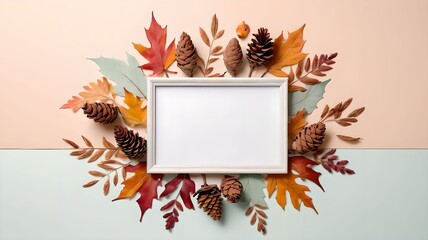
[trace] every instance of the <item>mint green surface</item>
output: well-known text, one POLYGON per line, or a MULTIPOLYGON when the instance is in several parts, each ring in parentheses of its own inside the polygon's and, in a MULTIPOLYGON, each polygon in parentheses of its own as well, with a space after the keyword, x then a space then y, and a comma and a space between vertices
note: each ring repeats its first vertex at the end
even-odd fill
POLYGON ((135 57, 127 53, 127 58, 128 64, 124 61, 113 58, 107 58, 103 57, 89 59, 93 61, 100 67, 99 71, 110 80, 116 83, 116 85, 114 88, 114 92, 118 95, 124 97, 124 88, 135 95, 143 98, 147 96, 147 80, 142 70, 138 67, 140 65, 135 57))
POLYGON ((330 79, 312 86, 306 85, 306 92, 296 92, 288 93, 288 104, 289 110, 288 108, 289 115, 295 115, 299 111, 306 108, 307 113, 310 114, 317 108, 317 103, 322 99, 325 92, 326 85, 330 82, 330 79))
MULTIPOLYGON (((9 240, 57 240, 104 239, 143 240, 178 240, 201 239, 208 240, 231 239, 258 240, 262 239, 311 240, 315 239, 344 240, 354 240, 406 239, 417 240, 428 239, 428 150, 338 150, 337 154, 343 159, 350 160, 349 167, 357 171, 355 176, 344 176, 340 174, 329 174, 320 167, 315 168, 323 173, 320 180, 326 191, 322 192, 316 185, 307 183, 311 190, 310 194, 320 215, 304 207, 298 212, 288 203, 284 212, 276 203, 274 197, 266 200, 269 207, 268 214, 268 234, 264 237, 249 224, 250 218, 244 215, 247 206, 229 204, 224 201, 224 219, 220 222, 213 222, 200 208, 194 211, 186 210, 180 214, 180 219, 172 233, 164 230, 164 220, 159 209, 165 202, 154 201, 153 209, 146 212, 142 223, 138 221, 140 214, 136 199, 111 202, 121 189, 112 187, 110 195, 104 198, 101 184, 85 190, 80 186, 93 179, 86 171, 95 169, 95 164, 91 164, 71 158, 65 150, 56 151, 30 150, 22 151, 0 150, 0 239, 9 240)), ((208 176, 208 182, 219 184, 220 177, 208 176)), ((191 175, 197 177, 196 187, 202 184, 199 176, 191 175)))

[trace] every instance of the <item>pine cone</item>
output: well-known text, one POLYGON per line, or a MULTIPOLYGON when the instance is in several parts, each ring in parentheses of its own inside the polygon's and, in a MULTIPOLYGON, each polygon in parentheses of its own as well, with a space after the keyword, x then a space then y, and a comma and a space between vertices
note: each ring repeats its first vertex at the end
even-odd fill
POLYGON ((221 203, 222 199, 221 195, 220 190, 216 184, 210 185, 205 184, 201 186, 201 188, 193 195, 194 197, 198 194, 197 199, 199 206, 199 208, 203 208, 204 211, 215 221, 220 220, 222 215, 222 205, 221 203))
POLYGON ((223 195, 227 200, 227 201, 231 203, 238 203, 241 197, 242 185, 240 181, 236 178, 232 176, 225 176, 222 181, 221 184, 221 190, 223 195))
POLYGON ((137 160, 141 160, 144 156, 146 152, 146 142, 144 138, 140 137, 138 133, 134 133, 133 131, 121 126, 115 126, 114 130, 114 134, 116 141, 118 145, 127 156, 131 159, 137 160))
POLYGON ((237 72, 238 68, 242 65, 243 61, 243 54, 239 42, 236 38, 232 38, 229 42, 224 51, 223 56, 224 63, 226 67, 228 72, 234 77, 236 77, 237 72))
POLYGON ((326 129, 325 124, 321 122, 319 122, 311 125, 302 129, 297 135, 292 143, 291 149, 299 153, 305 153, 311 151, 316 151, 321 144, 323 143, 326 129))
POLYGON ((101 103, 95 102, 97 103, 85 103, 82 109, 89 119, 93 119, 96 122, 104 124, 110 124, 110 123, 114 122, 118 115, 118 109, 116 105, 101 102, 101 103))
POLYGON ((176 58, 178 67, 188 76, 191 77, 193 76, 193 72, 197 64, 197 59, 196 50, 190 37, 187 33, 183 32, 180 37, 180 39, 177 44, 176 58))
POLYGON ((248 44, 249 48, 247 50, 247 58, 249 62, 251 68, 254 68, 258 66, 265 65, 270 61, 273 56, 273 45, 272 38, 270 38, 270 34, 266 28, 259 28, 257 34, 253 34, 254 38, 251 40, 252 42, 248 44))

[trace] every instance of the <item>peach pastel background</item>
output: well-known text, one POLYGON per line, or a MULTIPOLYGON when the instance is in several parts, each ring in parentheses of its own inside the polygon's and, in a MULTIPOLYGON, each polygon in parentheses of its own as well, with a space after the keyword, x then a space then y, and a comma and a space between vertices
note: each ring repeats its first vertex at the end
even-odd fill
MULTIPOLYGON (((351 107, 367 106, 366 111, 355 126, 343 128, 330 123, 327 127, 329 132, 363 137, 364 141, 354 145, 332 138, 328 146, 343 148, 428 148, 428 114, 426 110, 428 83, 426 72, 428 51, 428 1, 420 0, 398 1, 394 0, 358 1, 345 0, 303 1, 232 1, 228 0, 210 1, 185 0, 177 1, 103 1, 99 0, 81 1, 14 1, 0 0, 0 78, 2 89, 0 99, 3 107, 0 113, 0 148, 63 148, 68 147, 61 141, 62 137, 77 140, 82 133, 95 143, 100 143, 100 136, 112 138, 110 128, 101 129, 82 115, 58 108, 70 98, 82 90, 82 86, 101 77, 97 66, 85 58, 103 56, 125 59, 126 51, 137 57, 141 64, 145 61, 133 48, 131 42, 147 44, 144 33, 144 27, 149 27, 152 10, 161 26, 168 25, 168 41, 178 37, 184 30, 191 35, 202 56, 208 52, 198 34, 198 26, 208 29, 212 14, 217 13, 221 28, 226 30, 225 36, 217 42, 225 46, 229 39, 235 36, 234 29, 244 19, 255 32, 258 27, 268 27, 274 39, 281 33, 294 30, 306 23, 304 37, 307 41, 303 51, 313 54, 339 52, 335 69, 328 74, 332 79, 327 88, 325 98, 318 106, 333 105, 352 96, 354 101, 351 107)), ((313 113, 312 121, 316 121, 322 108, 313 113)), ((216 68, 221 71, 225 68, 219 63, 216 68)), ((248 68, 240 75, 247 76, 248 68)), ((254 75, 261 74, 261 70, 254 75)))

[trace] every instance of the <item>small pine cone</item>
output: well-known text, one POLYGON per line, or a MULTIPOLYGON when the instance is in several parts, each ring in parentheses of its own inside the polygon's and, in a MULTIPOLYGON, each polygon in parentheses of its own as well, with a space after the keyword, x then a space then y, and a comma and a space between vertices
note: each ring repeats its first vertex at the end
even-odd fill
POLYGON ((127 156, 131 159, 137 160, 141 160, 144 156, 146 152, 146 142, 144 138, 140 137, 138 133, 134 133, 133 130, 128 130, 127 128, 120 126, 115 126, 114 130, 114 134, 116 141, 118 145, 127 156))
POLYGON ((196 48, 195 48, 190 36, 187 33, 183 32, 180 37, 180 39, 177 44, 176 58, 178 67, 188 76, 192 78, 194 70, 197 64, 197 59, 196 48))
POLYGON ((292 143, 291 149, 299 153, 304 153, 312 151, 316 151, 321 144, 323 143, 325 135, 325 132, 326 128, 324 123, 320 122, 311 125, 302 129, 297 135, 292 143))
POLYGON ((222 202, 221 204, 222 199, 221 195, 220 190, 216 184, 210 185, 205 184, 201 186, 201 187, 193 196, 195 197, 197 194, 197 201, 199 205, 199 208, 203 208, 204 211, 215 221, 220 220, 222 215, 222 202))
POLYGON ((82 107, 82 109, 89 119, 93 119, 96 122, 104 124, 109 124, 115 121, 118 115, 118 107, 112 104, 106 103, 100 102, 102 103, 95 102, 97 103, 85 103, 82 107))
POLYGON ((253 34, 254 38, 251 40, 252 42, 248 44, 247 54, 247 58, 249 62, 251 69, 262 65, 266 65, 273 57, 273 45, 272 38, 270 38, 270 34, 266 28, 259 28, 257 34, 253 34))
POLYGON ((223 56, 224 63, 226 67, 228 72, 234 77, 236 77, 238 69, 242 65, 243 61, 243 54, 239 42, 236 38, 232 38, 229 42, 224 51, 223 56))
POLYGON ((223 195, 227 200, 227 201, 231 203, 238 203, 241 197, 242 185, 240 181, 236 178, 232 176, 225 176, 222 181, 221 184, 221 190, 223 195))

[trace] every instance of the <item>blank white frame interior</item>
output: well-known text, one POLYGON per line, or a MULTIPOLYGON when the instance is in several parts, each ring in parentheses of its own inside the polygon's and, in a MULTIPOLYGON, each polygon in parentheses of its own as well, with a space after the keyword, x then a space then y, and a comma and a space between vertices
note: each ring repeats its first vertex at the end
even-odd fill
POLYGON ((147 164, 149 173, 287 173, 287 131, 288 127, 287 106, 287 79, 243 78, 182 78, 178 79, 162 78, 148 78, 148 95, 147 164))

